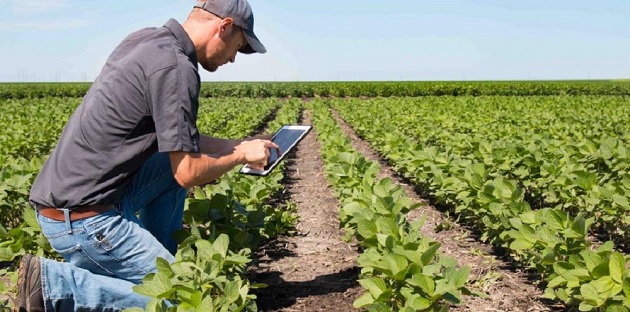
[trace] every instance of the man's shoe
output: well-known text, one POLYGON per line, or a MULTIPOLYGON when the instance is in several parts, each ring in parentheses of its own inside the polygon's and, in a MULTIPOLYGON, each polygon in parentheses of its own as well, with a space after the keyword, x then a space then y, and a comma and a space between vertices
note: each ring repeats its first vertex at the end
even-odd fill
POLYGON ((34 256, 30 254, 25 254, 22 259, 19 265, 18 276, 18 289, 16 307, 16 312, 44 312, 44 303, 42 291, 41 276, 41 265, 39 257, 34 256))

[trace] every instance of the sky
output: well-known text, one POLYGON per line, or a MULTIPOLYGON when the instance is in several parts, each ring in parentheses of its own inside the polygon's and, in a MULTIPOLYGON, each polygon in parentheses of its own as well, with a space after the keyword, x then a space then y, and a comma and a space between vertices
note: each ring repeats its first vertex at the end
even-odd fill
MULTIPOLYGON (((199 69, 203 81, 339 81, 468 80, 625 79, 630 77, 630 0, 396 0, 386 1, 360 0, 250 0, 255 18, 255 32, 267 49, 267 54, 237 55, 235 64, 227 64, 213 74, 199 69)), ((94 81, 110 53, 127 34, 145 27, 160 27, 171 17, 183 23, 195 0, 107 1, 77 0, 0 0, 0 82, 45 81, 94 81)))

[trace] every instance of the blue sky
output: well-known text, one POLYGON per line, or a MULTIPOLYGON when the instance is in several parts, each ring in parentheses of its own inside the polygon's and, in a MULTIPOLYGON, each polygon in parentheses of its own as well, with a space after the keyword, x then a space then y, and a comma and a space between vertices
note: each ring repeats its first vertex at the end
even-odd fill
MULTIPOLYGON (((202 72, 202 80, 213 81, 421 80, 604 79, 630 78, 630 0, 535 0, 521 1, 499 0, 400 0, 396 1, 346 0, 301 1, 297 0, 250 0, 256 19, 256 32, 269 51, 263 55, 238 55, 236 63, 224 66, 215 73, 202 72)), ((0 0, 0 81, 92 81, 98 74, 109 54, 128 33, 147 26, 160 26, 171 17, 183 22, 193 4, 193 0, 116 1, 66 0, 0 0)))

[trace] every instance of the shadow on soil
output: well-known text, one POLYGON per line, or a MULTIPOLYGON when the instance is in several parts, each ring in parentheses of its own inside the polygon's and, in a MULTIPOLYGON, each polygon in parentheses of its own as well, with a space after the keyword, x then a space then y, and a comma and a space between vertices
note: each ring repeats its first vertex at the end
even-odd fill
POLYGON ((282 277, 280 272, 274 271, 263 273, 258 273, 253 280, 258 283, 264 283, 268 285, 266 288, 259 289, 252 291, 257 297, 256 302, 260 311, 274 311, 289 307, 295 304, 298 299, 313 296, 319 296, 334 293, 342 293, 358 285, 357 280, 359 270, 356 266, 336 273, 318 276, 314 280, 295 282, 285 281, 282 277))

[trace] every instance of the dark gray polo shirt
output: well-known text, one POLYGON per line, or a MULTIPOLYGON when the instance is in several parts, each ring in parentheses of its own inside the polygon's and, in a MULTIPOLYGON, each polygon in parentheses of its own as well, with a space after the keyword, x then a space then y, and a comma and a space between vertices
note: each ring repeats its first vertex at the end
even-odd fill
POLYGON ((171 18, 162 28, 147 28, 131 34, 112 52, 102 71, 65 127, 55 148, 33 184, 30 195, 30 201, 35 204, 60 208, 74 208, 87 205, 102 204, 116 204, 120 202, 133 175, 153 153, 174 151, 199 152, 198 142, 199 134, 196 125, 200 84, 195 48, 192 41, 179 23, 171 18))

